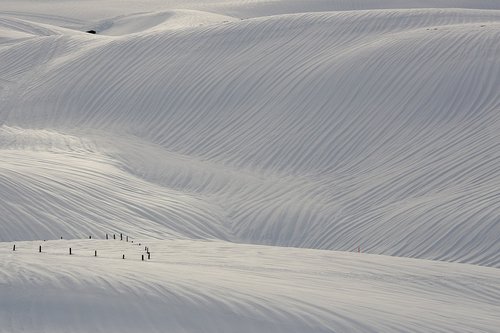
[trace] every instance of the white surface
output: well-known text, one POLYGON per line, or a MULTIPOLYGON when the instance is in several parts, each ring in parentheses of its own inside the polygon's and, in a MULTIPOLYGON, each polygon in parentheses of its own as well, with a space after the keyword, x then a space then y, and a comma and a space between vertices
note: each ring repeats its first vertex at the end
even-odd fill
MULTIPOLYGON (((500 189, 499 148, 499 10, 420 9, 332 12, 286 15, 215 24, 214 14, 207 14, 207 25, 197 28, 170 27, 168 16, 146 26, 147 14, 119 19, 117 37, 93 35, 5 16, 2 22, 13 31, 0 50, 2 79, 0 143, 2 151, 0 188, 4 213, 0 217, 3 240, 53 239, 66 234, 77 237, 114 228, 149 237, 205 237, 242 242, 344 250, 360 247, 372 253, 467 262, 498 267, 500 263, 499 222, 500 189), (31 37, 19 37, 20 30, 31 37)), ((201 17, 201 12, 181 12, 191 17, 201 17)))
POLYGON ((11 243, 0 243, 0 293, 0 332, 26 331, 35 332, 95 332, 376 332, 497 332, 499 325, 500 271, 496 269, 469 265, 351 253, 197 241, 146 241, 152 255, 151 261, 141 262, 144 247, 114 240, 62 241, 17 243, 17 251, 13 253, 11 243), (42 244, 43 253, 38 253, 38 244, 42 244), (98 249, 98 258, 93 257, 94 249, 98 249), (72 247, 73 256, 68 255, 68 247, 72 247), (124 252, 126 260, 120 259, 124 252))
MULTIPOLYGON (((1 1, 0 6, 0 242, 0 331, 41 332, 137 330, 184 332, 392 332, 410 331, 495 332, 499 326, 500 202, 500 1, 367 1, 43 1, 1 1), (121 232, 144 239, 161 253, 152 263, 113 259, 122 253, 122 244, 97 242, 100 258, 80 256, 79 252, 93 252, 94 241, 46 241, 47 253, 37 254, 38 242, 17 243, 21 249, 12 254, 10 241, 85 237, 121 232), (313 250, 320 249, 351 251, 359 247, 367 253, 418 258, 413 259, 313 250), (79 250, 71 257, 65 255, 69 244, 79 250), (257 244, 299 247, 295 248, 264 247, 257 244), (95 28, 97 36, 83 32, 95 28)), ((140 255, 138 251, 126 247, 127 258, 140 255)))

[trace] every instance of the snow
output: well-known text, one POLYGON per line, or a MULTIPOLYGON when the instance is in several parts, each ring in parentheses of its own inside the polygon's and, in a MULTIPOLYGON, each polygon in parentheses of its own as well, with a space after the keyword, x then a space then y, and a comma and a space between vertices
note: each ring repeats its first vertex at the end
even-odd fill
POLYGON ((228 16, 190 10, 179 10, 175 11, 159 12, 148 13, 132 14, 121 17, 107 19, 101 22, 97 23, 95 29, 98 34, 116 36, 127 35, 135 33, 142 33, 163 32, 167 30, 171 30, 184 29, 208 25, 225 23, 235 21, 236 19, 228 16))
POLYGON ((0 288, 3 296, 0 300, 0 332, 10 332, 18 330, 56 332, 71 327, 72 332, 132 332, 140 330, 155 332, 326 332, 427 332, 431 331, 478 332, 495 332, 499 326, 499 290, 500 272, 496 269, 469 265, 361 254, 200 241, 154 241, 137 239, 133 244, 118 240, 54 241, 17 243, 16 252, 12 252, 12 242, 0 245, 1 257, 0 288), (145 241, 152 254, 151 261, 141 261, 144 245, 145 241), (94 257, 94 249, 98 249, 98 258, 94 257), (42 253, 36 252, 42 243, 42 253), (71 246, 73 255, 67 254, 71 246))
POLYGON ((463 332, 495 332, 499 326, 500 202, 500 4, 497 0, 350 0, 339 0, 97 1, 5 0, 0 6, 0 332, 95 331, 167 330, 174 332, 347 332, 455 331, 463 332), (121 242, 79 239, 118 232, 126 233, 155 248, 153 262, 141 262, 139 247, 121 242), (43 239, 44 253, 35 251, 43 239), (76 250, 73 256, 66 255, 69 246, 76 250), (12 253, 13 241, 20 249, 12 253))

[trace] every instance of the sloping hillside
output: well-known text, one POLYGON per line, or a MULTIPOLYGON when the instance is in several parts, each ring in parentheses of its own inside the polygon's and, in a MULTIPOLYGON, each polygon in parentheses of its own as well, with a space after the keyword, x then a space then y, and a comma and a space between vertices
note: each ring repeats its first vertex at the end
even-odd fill
POLYGON ((0 2, 0 333, 23 332, 298 332, 498 332, 500 303, 500 2, 496 0, 145 0, 6 0, 0 2), (123 241, 104 235, 125 234, 123 241))
POLYGON ((500 324, 499 269, 469 265, 361 254, 200 241, 164 241, 137 240, 133 243, 116 240, 92 240, 82 241, 17 242, 16 252, 12 252, 13 243, 0 243, 0 332, 24 331, 29 332, 137 332, 277 332, 495 332, 500 324), (141 261, 144 248, 144 241, 151 251, 151 260, 141 261), (38 253, 38 244, 42 244, 42 253, 38 253), (72 256, 68 255, 68 247, 72 247, 72 256))
MULTIPOLYGON (((2 209, 0 238, 4 241, 72 237, 118 229, 147 237, 217 238, 239 242, 343 250, 361 247, 372 253, 467 262, 493 266, 500 266, 499 219, 500 164, 499 159, 500 13, 496 10, 436 9, 393 9, 282 15, 231 22, 206 21, 208 25, 168 28, 172 12, 153 28, 136 23, 137 32, 113 37, 85 33, 5 15, 1 22, 6 36, 0 49, 2 83, 0 145, 2 152, 0 179, 2 209)), ((130 19, 120 18, 121 25, 134 21, 135 13, 130 19)), ((199 17, 201 12, 186 12, 199 17)))

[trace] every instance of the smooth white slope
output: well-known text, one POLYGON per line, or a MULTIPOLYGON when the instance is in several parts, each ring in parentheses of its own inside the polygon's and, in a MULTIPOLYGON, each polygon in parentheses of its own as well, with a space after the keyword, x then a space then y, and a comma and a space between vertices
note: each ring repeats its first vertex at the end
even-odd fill
MULTIPOLYGON (((149 237, 175 236, 221 238, 245 242, 346 250, 361 246, 366 252, 476 263, 500 266, 500 226, 498 219, 500 206, 499 129, 500 28, 498 11, 425 9, 323 13, 277 16, 188 30, 145 33, 116 38, 52 30, 51 35, 11 41, 0 48, 3 82, 0 134, 3 207, 1 240, 57 238, 69 224, 74 237, 111 229, 120 228, 149 237), (79 158, 98 162, 84 173, 71 148, 59 146, 72 137, 85 143, 79 158), (155 202, 150 211, 130 209, 129 187, 142 195, 138 203, 155 202), (33 204, 52 208, 48 217, 33 204), (49 203, 40 193, 51 193, 49 203)), ((40 28, 34 23, 31 34, 40 28)))
POLYGON ((146 241, 153 257, 151 261, 141 262, 145 246, 117 241, 62 241, 17 243, 16 253, 11 251, 12 243, 0 243, 0 332, 24 331, 45 332, 132 332, 323 332, 497 332, 500 322, 499 270, 476 266, 350 253, 234 244, 219 242, 167 241, 146 241), (38 243, 43 245, 43 253, 37 253, 38 243), (72 246, 73 256, 66 254, 72 246), (93 257, 96 248, 99 256, 93 257), (120 259, 125 252, 126 260, 120 259))

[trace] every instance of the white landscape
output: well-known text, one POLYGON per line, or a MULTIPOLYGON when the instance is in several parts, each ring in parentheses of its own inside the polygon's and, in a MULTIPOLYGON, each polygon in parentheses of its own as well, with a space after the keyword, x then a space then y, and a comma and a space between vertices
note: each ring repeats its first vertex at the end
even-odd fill
POLYGON ((496 0, 96 0, 1 0, 0 5, 0 332, 500 332, 500 1, 496 0))

